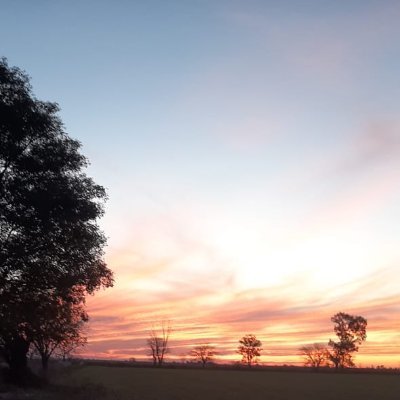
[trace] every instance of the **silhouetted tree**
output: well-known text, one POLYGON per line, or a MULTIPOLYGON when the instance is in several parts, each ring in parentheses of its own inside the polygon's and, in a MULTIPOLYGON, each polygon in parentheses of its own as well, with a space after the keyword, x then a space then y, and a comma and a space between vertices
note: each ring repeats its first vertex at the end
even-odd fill
POLYGON ((32 325, 38 316, 39 311, 30 306, 49 299, 58 298, 68 302, 71 288, 80 287, 84 293, 91 293, 100 288, 112 285, 112 273, 103 261, 103 248, 106 242, 105 237, 98 227, 97 220, 103 213, 103 204, 106 197, 105 190, 83 173, 88 161, 79 151, 80 143, 70 138, 65 132, 58 114, 59 109, 57 104, 37 100, 32 93, 27 75, 18 68, 9 67, 5 59, 0 59, 0 66, 0 340, 1 350, 10 366, 12 378, 20 384, 27 372, 27 352, 33 339, 30 335, 32 325))
POLYGON ((79 289, 75 289, 71 295, 73 299, 66 301, 59 297, 46 298, 41 303, 36 306, 37 317, 33 323, 29 326, 29 335, 33 344, 41 358, 43 371, 47 372, 48 362, 54 352, 61 354, 65 357, 66 353, 71 351, 78 346, 86 342, 86 338, 83 335, 83 324, 89 319, 82 302, 83 292, 79 289))
POLYGON ((336 369, 354 366, 353 357, 353 353, 357 352, 361 343, 366 340, 366 334, 367 320, 360 316, 355 316, 341 312, 339 312, 332 317, 331 320, 334 324, 334 331, 339 339, 340 340, 336 342, 330 339, 328 344, 331 349, 328 354, 328 358, 332 362, 336 369))
POLYGON ((328 353, 326 346, 322 344, 318 343, 313 343, 315 344, 305 345, 300 348, 300 354, 303 356, 305 365, 313 368, 317 370, 327 361, 328 353))
POLYGON ((247 334, 239 340, 240 345, 237 352, 242 355, 242 362, 246 364, 250 367, 254 363, 256 362, 261 353, 262 348, 261 347, 262 344, 260 340, 257 339, 255 335, 251 334, 247 334))
POLYGON ((80 326, 80 331, 76 331, 74 335, 70 335, 62 340, 60 344, 56 347, 55 351, 55 355, 60 358, 64 361, 72 357, 72 356, 77 350, 82 347, 87 343, 87 339, 83 332, 83 325, 80 326))
POLYGON ((158 331, 154 326, 149 333, 149 337, 147 340, 147 344, 150 350, 150 354, 153 360, 153 366, 162 366, 165 356, 169 351, 168 343, 171 332, 172 331, 170 321, 162 321, 160 330, 158 331))
POLYGON ((201 362, 203 367, 205 367, 208 362, 212 361, 216 354, 215 347, 208 344, 203 344, 195 346, 192 350, 191 349, 190 355, 197 360, 201 362))

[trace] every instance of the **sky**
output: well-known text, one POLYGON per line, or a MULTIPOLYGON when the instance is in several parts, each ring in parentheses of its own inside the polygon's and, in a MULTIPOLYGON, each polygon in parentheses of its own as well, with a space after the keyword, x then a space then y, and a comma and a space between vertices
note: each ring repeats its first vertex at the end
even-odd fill
POLYGON ((192 346, 207 342, 217 347, 219 361, 238 361, 237 342, 244 334, 253 333, 263 342, 262 362, 269 364, 300 364, 299 346, 336 339, 330 317, 341 311, 367 318, 367 340, 356 356, 356 365, 400 366, 400 74, 400 2, 395 0, 351 0, 247 1, 225 0, 152 1, 0 0, 0 54, 29 74, 37 98, 59 103, 66 132, 82 143, 82 151, 92 163, 86 172, 107 189, 109 199, 100 225, 108 238, 105 259, 115 274, 115 287, 97 293, 86 301, 91 319, 88 329, 89 343, 81 354, 88 357, 122 359, 147 357, 146 340, 151 329, 171 320, 170 359, 186 360, 192 346))

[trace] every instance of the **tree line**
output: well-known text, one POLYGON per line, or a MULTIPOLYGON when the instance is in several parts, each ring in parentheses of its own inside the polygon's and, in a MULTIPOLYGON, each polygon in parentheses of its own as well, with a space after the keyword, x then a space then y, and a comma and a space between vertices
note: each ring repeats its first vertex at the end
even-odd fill
MULTIPOLYGON (((366 339, 367 320, 361 316, 355 316, 342 312, 340 312, 331 317, 331 321, 334 325, 334 332, 337 337, 337 341, 330 339, 327 344, 315 343, 302 346, 299 350, 304 360, 304 364, 317 370, 323 366, 332 366, 336 369, 350 367, 354 367, 354 355, 359 349, 359 347, 366 339)), ((150 349, 150 354, 152 357, 154 366, 162 366, 166 355, 169 351, 169 338, 172 330, 170 322, 163 321, 160 334, 158 334, 156 329, 152 328, 147 344, 150 349)), ((239 340, 239 344, 236 352, 242 357, 241 362, 249 367, 257 363, 263 349, 261 341, 253 334, 246 334, 239 340)), ((208 363, 212 362, 217 354, 216 347, 206 343, 195 345, 189 354, 194 360, 201 363, 204 368, 208 363)))

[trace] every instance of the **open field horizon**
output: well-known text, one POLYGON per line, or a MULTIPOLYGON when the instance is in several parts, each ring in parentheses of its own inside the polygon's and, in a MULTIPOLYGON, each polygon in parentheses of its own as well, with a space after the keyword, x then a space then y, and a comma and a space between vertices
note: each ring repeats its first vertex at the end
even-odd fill
MULTIPOLYGON (((6 1, 1 5, 0 54, 3 65, 16 66, 31 76, 33 99, 59 103, 48 129, 77 140, 75 149, 88 159, 72 171, 60 167, 53 176, 52 164, 67 161, 54 156, 47 173, 25 177, 25 163, 9 162, 10 154, 46 160, 50 146, 31 153, 31 131, 40 145, 44 130, 17 125, 26 120, 20 117, 20 105, 9 106, 18 96, 1 97, 4 113, 13 116, 1 131, 0 180, 17 183, 1 199, 1 252, 9 242, 2 266, 4 287, 9 287, 3 313, 10 319, 11 338, 29 342, 35 313, 46 321, 46 307, 31 312, 33 296, 41 306, 41 295, 56 309, 62 294, 80 319, 78 335, 87 336, 87 344, 77 352, 81 358, 150 360, 149 337, 164 321, 170 321, 167 361, 190 360, 189 352, 200 343, 215 347, 215 361, 223 363, 241 361, 237 349, 243 335, 254 334, 263 344, 259 362, 265 365, 302 364, 299 348, 332 340, 349 352, 341 360, 357 367, 382 366, 400 368, 400 0, 88 0, 80 2, 38 0, 37 1, 6 1), (75 218, 83 208, 74 209, 68 196, 57 198, 51 182, 42 185, 42 176, 55 177, 62 170, 69 190, 85 175, 106 190, 76 196, 98 210, 90 216, 81 215, 86 224, 75 218), (365 318, 364 334, 355 334, 350 347, 344 336, 336 335, 331 318, 341 312, 365 318), (84 226, 93 241, 81 239, 78 227, 84 226), (64 293, 76 291, 76 304, 64 293), (77 247, 80 257, 71 257, 70 249, 77 247), (104 271, 92 285, 93 272, 104 271), (90 267, 91 273, 81 279, 80 272, 90 267), (68 224, 60 216, 71 211, 68 224), (96 261, 89 243, 96 243, 96 261), (57 217, 49 229, 50 216, 57 217)), ((334 359, 334 342, 324 354, 334 359)), ((5 93, 13 86, 4 80, 5 93)))
POLYGON ((224 370, 143 368, 93 367, 81 367, 68 376, 68 385, 104 385, 117 399, 142 400, 198 400, 206 398, 212 400, 244 399, 250 397, 255 400, 261 399, 282 400, 294 399, 299 400, 315 400, 319 399, 334 400, 356 400, 360 399, 377 400, 397 400, 400 389, 399 375, 349 374, 334 373, 330 374, 307 372, 285 372, 254 370, 224 370))

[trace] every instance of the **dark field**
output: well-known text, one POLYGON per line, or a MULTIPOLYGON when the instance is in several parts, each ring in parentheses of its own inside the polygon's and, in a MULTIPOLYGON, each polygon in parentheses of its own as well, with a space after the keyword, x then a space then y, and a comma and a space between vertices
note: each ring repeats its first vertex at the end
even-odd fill
POLYGON ((132 400, 216 400, 248 399, 253 400, 265 399, 278 400, 400 400, 400 376, 375 374, 291 372, 228 370, 127 368, 113 367, 88 366, 70 371, 63 379, 65 385, 91 389, 85 398, 132 400))

